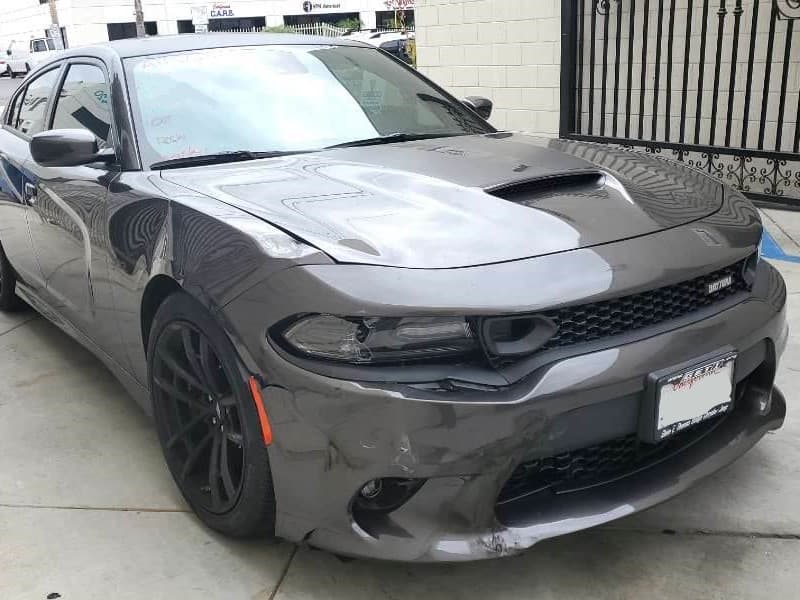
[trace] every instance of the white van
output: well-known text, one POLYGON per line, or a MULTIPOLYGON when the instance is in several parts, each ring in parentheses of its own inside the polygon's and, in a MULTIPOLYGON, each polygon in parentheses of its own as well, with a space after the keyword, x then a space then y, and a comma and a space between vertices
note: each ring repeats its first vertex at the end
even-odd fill
POLYGON ((30 60, 30 46, 26 43, 13 40, 6 47, 4 52, 0 53, 0 75, 7 75, 12 78, 18 75, 25 75, 33 66, 30 60))
POLYGON ((54 39, 46 37, 34 38, 29 41, 29 48, 28 65, 32 68, 43 62, 49 60, 63 51, 58 45, 54 39))

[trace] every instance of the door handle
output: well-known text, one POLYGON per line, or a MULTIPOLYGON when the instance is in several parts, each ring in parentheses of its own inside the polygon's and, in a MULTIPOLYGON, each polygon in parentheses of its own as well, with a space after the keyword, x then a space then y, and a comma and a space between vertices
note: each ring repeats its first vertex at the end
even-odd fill
POLYGON ((33 205, 36 203, 38 194, 36 186, 31 183, 27 182, 24 185, 24 199, 29 205, 33 205))

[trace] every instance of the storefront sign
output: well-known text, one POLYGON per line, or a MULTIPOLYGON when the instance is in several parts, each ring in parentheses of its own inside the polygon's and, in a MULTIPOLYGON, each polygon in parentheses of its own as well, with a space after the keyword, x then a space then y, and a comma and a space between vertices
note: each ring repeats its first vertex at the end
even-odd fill
POLYGON ((211 7, 210 14, 210 18, 221 18, 234 17, 235 15, 233 10, 229 4, 215 4, 211 7))
POLYGON ((414 9, 415 7, 416 0, 384 0, 384 3, 387 9, 392 10, 405 10, 414 9))
POLYGON ((303 2, 302 7, 304 12, 309 13, 318 10, 340 10, 342 6, 341 2, 323 2, 307 0, 303 2))

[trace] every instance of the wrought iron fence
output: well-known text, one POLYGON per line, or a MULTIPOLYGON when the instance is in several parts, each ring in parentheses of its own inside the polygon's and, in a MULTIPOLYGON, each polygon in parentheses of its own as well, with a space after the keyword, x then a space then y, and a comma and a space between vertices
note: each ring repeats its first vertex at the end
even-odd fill
POLYGON ((291 27, 296 33, 308 35, 313 35, 327 37, 339 37, 348 32, 346 28, 339 27, 325 23, 310 23, 308 24, 304 24, 292 25, 291 27))
POLYGON ((562 54, 561 137, 616 144, 677 159, 727 181, 756 200, 800 205, 800 0, 562 0, 562 54))
POLYGON ((326 37, 340 37, 349 30, 326 23, 309 23, 296 25, 279 27, 261 27, 239 28, 215 29, 215 33, 267 32, 276 31, 326 37))

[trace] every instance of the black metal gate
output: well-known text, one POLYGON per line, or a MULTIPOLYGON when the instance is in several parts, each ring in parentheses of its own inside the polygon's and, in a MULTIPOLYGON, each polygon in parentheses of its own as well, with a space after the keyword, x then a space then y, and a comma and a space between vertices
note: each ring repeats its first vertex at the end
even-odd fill
POLYGON ((755 200, 784 203, 800 208, 800 0, 562 0, 562 58, 560 135, 567 138, 617 144, 677 159, 727 181, 755 200))

